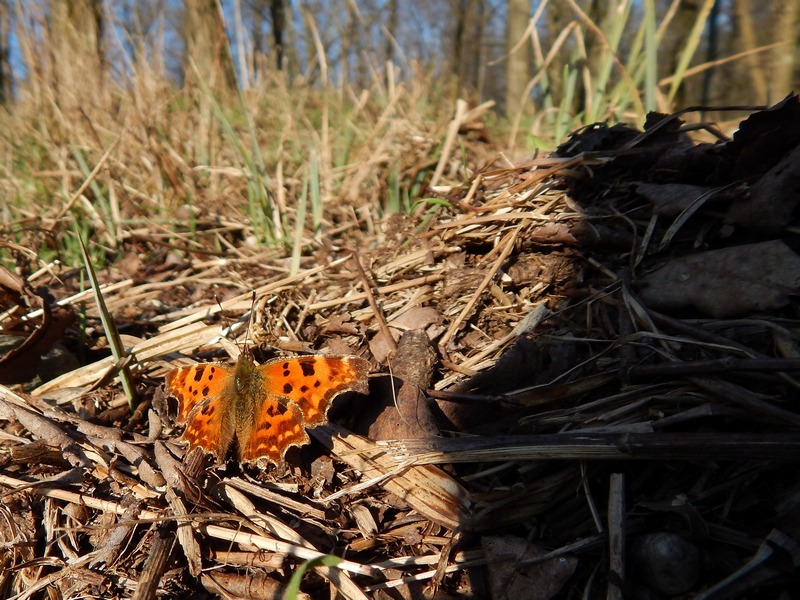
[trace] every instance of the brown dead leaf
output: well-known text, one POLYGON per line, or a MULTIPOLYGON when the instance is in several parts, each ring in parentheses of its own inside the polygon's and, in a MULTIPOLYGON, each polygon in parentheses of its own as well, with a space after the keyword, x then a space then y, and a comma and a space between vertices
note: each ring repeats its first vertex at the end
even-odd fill
POLYGON ((775 240, 761 243, 738 246, 699 253, 671 260, 661 267, 645 276, 641 297, 648 306, 662 310, 675 310, 691 305, 717 318, 722 318, 750 312, 778 309, 786 305, 791 296, 800 292, 800 258, 783 242, 775 240))
POLYGON ((31 328, 31 322, 24 322, 18 319, 8 319, 1 331, 10 335, 4 336, 14 343, 0 356, 0 383, 5 384, 23 383, 34 378, 41 359, 55 343, 61 339, 65 330, 74 320, 74 314, 70 309, 63 307, 51 307, 45 298, 38 294, 23 280, 3 267, 0 267, 0 310, 6 311, 16 309, 17 314, 26 314, 34 305, 42 309, 41 323, 31 328), (15 337, 19 338, 20 342, 16 343, 15 337))
POLYGON ((359 332, 358 324, 354 322, 349 314, 341 313, 330 318, 325 326, 320 331, 320 335, 342 334, 357 335, 359 332))
POLYGON ((362 415, 370 424, 367 436, 375 440, 406 438, 422 438, 439 435, 439 431, 426 400, 424 390, 431 386, 433 371, 436 355, 425 331, 406 331, 401 338, 393 362, 393 380, 401 382, 395 398, 390 392, 380 395, 386 401, 380 405, 376 403, 362 415))
MULTIPOLYGON (((395 343, 399 340, 403 331, 414 330, 423 330, 427 332, 429 338, 433 339, 440 331, 438 329, 444 321, 439 311, 431 307, 415 307, 403 313, 396 318, 389 322, 389 331, 395 343)), ((369 342, 370 350, 378 363, 385 363, 395 350, 395 345, 388 340, 383 331, 379 331, 369 342)))
POLYGON ((671 183, 665 184, 659 184, 643 182, 633 182, 636 192, 652 204, 654 213, 669 216, 674 216, 681 213, 700 197, 709 192, 712 188, 704 186, 671 183))
POLYGON ((749 195, 732 204, 725 218, 725 222, 739 225, 749 230, 769 235, 776 235, 790 222, 800 201, 800 145, 784 156, 778 164, 768 171, 751 187, 749 195))
POLYGON ((24 280, 9 270, 5 267, 0 266, 0 301, 2 306, 6 305, 5 297, 9 296, 14 297, 19 297, 25 285, 24 280))
POLYGON ((389 323, 390 327, 411 330, 425 330, 432 325, 438 325, 442 323, 443 318, 439 311, 431 307, 415 307, 403 313, 389 323))
POLYGON ((726 144, 728 155, 735 157, 732 170, 736 177, 742 178, 761 173, 777 164, 789 151, 800 143, 800 97, 793 92, 780 102, 764 110, 753 113, 739 125, 732 142, 726 144))

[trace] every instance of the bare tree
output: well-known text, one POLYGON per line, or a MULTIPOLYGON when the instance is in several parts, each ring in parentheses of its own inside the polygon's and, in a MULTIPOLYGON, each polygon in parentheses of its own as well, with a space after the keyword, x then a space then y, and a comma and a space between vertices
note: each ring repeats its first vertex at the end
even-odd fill
POLYGON ((285 69, 285 47, 286 43, 285 39, 287 30, 287 4, 286 0, 270 0, 270 11, 272 30, 273 45, 275 54, 276 67, 279 71, 285 69))
MULTIPOLYGON (((750 0, 734 0, 733 9, 733 22, 735 37, 738 41, 738 46, 734 50, 741 52, 754 50, 758 45, 756 30, 750 11, 750 0)), ((756 54, 751 53, 745 57, 743 66, 746 76, 750 83, 747 87, 755 93, 755 101, 767 98, 767 92, 766 73, 762 66, 762 58, 756 54)))
POLYGON ((219 91, 233 91, 236 86, 236 75, 220 7, 217 0, 196 0, 185 3, 185 60, 184 64, 186 80, 191 82, 197 75, 213 89, 219 91))
POLYGON ((509 116, 515 116, 522 110, 524 98, 523 94, 531 76, 532 66, 530 44, 522 39, 526 31, 531 18, 531 5, 529 0, 508 0, 506 16, 506 38, 507 50, 505 104, 505 113, 509 116))
POLYGON ((13 75, 9 59, 11 17, 9 4, 7 0, 0 1, 0 104, 6 104, 12 99, 12 79, 13 75))
POLYGON ((105 70, 102 48, 103 22, 101 0, 48 0, 47 24, 49 37, 50 82, 55 89, 55 98, 63 110, 86 104, 97 98, 104 88, 105 70))
POLYGON ((394 43, 393 36, 394 36, 398 26, 398 4, 397 0, 389 0, 385 9, 388 14, 386 26, 386 31, 387 33, 384 48, 384 62, 388 62, 392 61, 394 54, 394 43))
POLYGON ((452 67, 452 73, 456 76, 459 90, 475 94, 481 94, 482 71, 485 65, 485 25, 487 10, 487 0, 450 0, 453 26, 452 33, 452 54, 450 58, 452 67))
MULTIPOLYGON (((116 6, 115 23, 125 32, 125 38, 130 41, 128 47, 133 66, 139 77, 145 72, 160 78, 166 75, 166 56, 167 50, 164 37, 167 19, 167 13, 166 0, 116 0, 116 6)), ((109 58, 109 63, 115 59, 112 53, 109 58)))
POLYGON ((757 104, 775 102, 790 92, 797 84, 798 53, 797 40, 800 30, 800 6, 796 0, 781 0, 774 2, 752 2, 748 0, 734 0, 729 17, 720 18, 721 27, 731 27, 720 34, 720 57, 737 53, 748 53, 740 60, 719 67, 711 93, 713 102, 757 104))
POLYGON ((776 101, 790 92, 795 83, 794 76, 797 59, 798 21, 798 14, 800 10, 797 0, 781 0, 773 4, 772 30, 771 40, 778 44, 771 52, 770 70, 771 74, 771 89, 769 90, 771 97, 767 99, 771 102, 776 101))
MULTIPOLYGON (((677 68, 681 51, 688 42, 693 28, 701 9, 699 3, 691 2, 681 2, 677 9, 669 30, 670 36, 665 40, 662 57, 668 73, 672 73, 677 68)), ((700 103, 701 91, 700 81, 696 79, 689 79, 682 84, 674 99, 675 106, 681 107, 700 103)))
POLYGON ((291 74, 296 73, 297 61, 296 49, 292 43, 292 12, 291 3, 286 0, 249 0, 243 5, 244 20, 250 22, 253 43, 254 57, 253 74, 255 78, 263 72, 273 69, 291 74))

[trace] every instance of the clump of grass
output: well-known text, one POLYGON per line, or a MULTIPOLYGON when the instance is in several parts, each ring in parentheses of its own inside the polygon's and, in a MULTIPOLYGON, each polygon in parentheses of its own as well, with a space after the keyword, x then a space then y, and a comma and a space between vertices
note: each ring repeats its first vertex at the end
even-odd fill
MULTIPOLYGON (((442 157, 467 164, 467 158, 453 156, 453 131, 455 99, 462 95, 452 79, 410 63, 405 66, 406 79, 398 77, 394 64, 373 71, 363 90, 329 82, 326 57, 318 44, 315 59, 320 66, 320 80, 315 86, 298 78, 291 82, 284 71, 266 70, 244 90, 222 91, 198 77, 181 87, 166 77, 162 61, 123 54, 125 69, 115 78, 97 77, 98 90, 89 95, 76 81, 72 89, 32 76, 21 100, 0 115, 0 126, 9 134, 0 141, 0 188, 4 193, 4 235, 20 243, 32 226, 63 246, 33 249, 43 257, 53 250, 71 265, 81 261, 60 231, 72 219, 100 249, 91 249, 98 264, 115 257, 130 231, 148 231, 161 242, 221 251, 245 242, 248 246, 283 245, 296 260, 331 222, 353 219, 353 206, 364 207, 358 218, 376 221, 391 213, 408 210, 432 194, 425 187, 446 172, 450 178, 468 177, 466 169, 445 168, 442 157)), ((528 31, 536 70, 527 87, 526 107, 507 121, 482 111, 496 132, 505 132, 503 149, 513 158, 524 148, 552 149, 577 128, 598 121, 642 121, 647 110, 669 111, 699 45, 712 0, 705 0, 679 55, 675 74, 660 80, 657 58, 675 16, 675 2, 661 15, 653 1, 614 0, 594 22, 574 1, 568 0, 573 20, 544 42, 538 30, 553 3, 540 3, 528 31)), ((47 36, 23 39, 28 52, 39 52, 47 62, 47 36)), ((0 262, 11 263, 13 258, 0 254, 0 262)))
MULTIPOLYGON (((111 89, 96 100, 92 111, 69 114, 57 107, 14 105, 0 117, 0 126, 15 133, 0 141, 0 183, 6 189, 4 234, 19 242, 30 225, 61 238, 62 225, 74 220, 80 222, 80 229, 112 259, 129 231, 154 230, 161 240, 183 244, 163 232, 172 232, 213 249, 216 236, 236 236, 227 242, 249 239, 257 245, 296 245, 298 225, 314 238, 349 205, 366 205, 375 218, 410 206, 421 191, 418 163, 436 161, 437 140, 451 116, 448 104, 419 85, 392 84, 390 91, 378 72, 369 91, 289 86, 280 71, 263 78, 260 86, 235 95, 222 95, 204 86, 199 89, 179 88, 140 66, 124 85, 107 84, 111 89), (299 214, 299 201, 308 183, 310 205, 307 214, 299 214), (238 232, 219 234, 218 224, 238 225, 238 232)), ((78 265, 80 258, 71 246, 65 262, 78 265)))
POLYGON ((513 119, 507 143, 511 148, 526 141, 540 146, 555 147, 572 131, 599 121, 622 121, 642 123, 648 111, 671 112, 678 91, 689 75, 696 75, 713 64, 699 65, 689 71, 689 67, 702 43, 702 37, 714 0, 704 0, 697 11, 693 26, 677 54, 675 72, 664 77, 658 61, 663 58, 665 45, 675 21, 678 3, 674 2, 662 12, 653 0, 646 0, 640 4, 627 0, 618 0, 602 5, 602 16, 593 20, 574 0, 568 0, 574 19, 553 36, 549 46, 545 46, 539 32, 539 26, 546 16, 546 3, 541 3, 529 28, 529 42, 533 49, 535 72, 525 92, 532 100, 513 119))

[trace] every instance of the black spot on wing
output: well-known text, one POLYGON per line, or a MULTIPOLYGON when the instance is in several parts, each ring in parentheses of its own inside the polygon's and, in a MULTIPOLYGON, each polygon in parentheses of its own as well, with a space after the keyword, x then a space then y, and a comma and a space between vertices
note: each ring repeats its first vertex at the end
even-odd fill
POLYGON ((288 409, 281 404, 270 404, 267 408, 266 413, 271 417, 278 415, 282 415, 286 413, 288 409))
POLYGON ((315 374, 315 359, 310 361, 305 361, 299 362, 304 376, 309 378, 315 374))

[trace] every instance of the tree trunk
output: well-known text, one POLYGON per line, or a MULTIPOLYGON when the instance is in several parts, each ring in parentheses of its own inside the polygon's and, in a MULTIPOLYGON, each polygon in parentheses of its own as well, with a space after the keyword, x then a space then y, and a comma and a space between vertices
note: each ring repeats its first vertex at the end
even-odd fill
POLYGON ((770 69, 771 73, 769 94, 770 98, 763 98, 769 103, 775 103, 792 91, 797 51, 796 47, 798 35, 798 0, 781 0, 774 4, 774 11, 772 21, 773 25, 771 41, 778 44, 771 52, 771 62, 770 69))
POLYGON ((227 93, 236 89, 236 75, 220 7, 217 0, 194 0, 185 3, 186 19, 185 43, 186 47, 184 66, 186 83, 191 85, 199 76, 214 92, 227 93))
POLYGON ((97 100, 104 90, 105 70, 101 43, 103 26, 101 0, 49 0, 48 26, 51 74, 48 80, 53 87, 55 101, 63 111, 69 112, 79 107, 86 108, 86 104, 97 100))
POLYGON ((276 59, 276 66, 278 70, 285 70, 285 65, 284 58, 286 19, 286 4, 285 0, 272 0, 270 3, 270 10, 272 26, 273 41, 276 59))
POLYGON ((452 73, 456 76, 459 94, 465 92, 473 94, 479 91, 479 85, 483 66, 484 26, 486 6, 486 0, 451 0, 453 20, 452 41, 452 73))
MULTIPOLYGON (((664 42, 664 49, 663 62, 667 67, 669 73, 674 73, 677 67, 681 52, 686 45, 700 10, 700 3, 686 3, 682 2, 678 8, 670 27, 670 37, 664 42)), ((674 106, 681 108, 693 104, 699 103, 700 93, 699 80, 690 78, 682 83, 675 96, 673 102, 674 106)))
POLYGON ((386 28, 389 34, 386 37, 384 52, 384 63, 389 63, 393 61, 394 53, 394 40, 392 36, 396 36, 398 25, 398 4, 397 0, 389 0, 385 9, 388 14, 386 28))
POLYGON ((11 101, 12 97, 12 72, 9 60, 9 46, 11 21, 10 16, 10 7, 7 0, 2 0, 0 3, 0 104, 5 105, 11 101))
MULTIPOLYGON (((750 0, 734 0, 733 13, 734 39, 738 41, 738 45, 732 50, 738 52, 751 51, 758 47, 756 30, 750 10, 750 0)), ((744 103, 750 102, 756 104, 765 101, 767 94, 767 86, 763 64, 763 57, 757 54, 750 54, 743 59, 749 84, 748 88, 754 92, 755 97, 740 101, 744 103)))
POLYGON ((531 6, 529 0, 508 0, 507 5, 506 38, 506 50, 507 54, 506 71, 505 114, 512 118, 519 114, 524 106, 524 92, 531 76, 532 66, 530 45, 527 40, 520 44, 531 18, 531 6))

